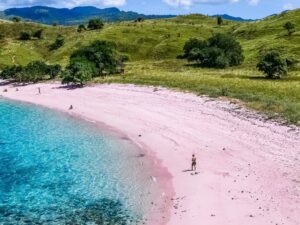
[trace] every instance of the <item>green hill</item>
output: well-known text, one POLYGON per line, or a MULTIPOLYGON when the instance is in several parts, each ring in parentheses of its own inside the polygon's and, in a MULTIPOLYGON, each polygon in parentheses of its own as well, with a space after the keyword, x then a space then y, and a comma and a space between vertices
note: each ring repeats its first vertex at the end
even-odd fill
POLYGON ((160 85, 179 89, 192 91, 198 94, 207 94, 211 96, 224 96, 242 100, 247 106, 267 112, 272 116, 282 115, 293 122, 300 123, 300 71, 299 66, 290 72, 287 78, 280 80, 266 80, 255 68, 260 52, 269 49, 279 49, 286 55, 300 60, 300 10, 294 10, 267 18, 263 20, 251 22, 242 22, 225 21, 225 25, 217 26, 215 18, 201 15, 195 15, 181 16, 169 19, 147 20, 141 23, 129 22, 123 22, 106 24, 104 30, 77 33, 77 27, 55 27, 30 23, 14 23, 0 22, 0 32, 2 39, 0 43, 0 67, 13 64, 26 64, 33 60, 42 59, 50 63, 59 63, 64 66, 68 63, 68 56, 76 49, 98 39, 115 41, 120 52, 128 56, 130 60, 126 68, 126 74, 122 76, 113 76, 97 80, 97 82, 115 82, 160 85), (244 50, 245 60, 244 65, 223 70, 195 68, 187 65, 187 61, 175 59, 182 51, 184 43, 191 38, 205 39, 218 32, 229 32, 238 38, 244 50), (44 29, 43 39, 39 40, 22 41, 18 40, 19 32, 24 31, 32 32, 40 28, 44 29), (63 35, 65 39, 65 46, 55 51, 49 51, 48 46, 53 43, 57 35, 63 35), (283 26, 286 21, 290 21, 296 25, 296 31, 291 37, 287 36, 283 26))

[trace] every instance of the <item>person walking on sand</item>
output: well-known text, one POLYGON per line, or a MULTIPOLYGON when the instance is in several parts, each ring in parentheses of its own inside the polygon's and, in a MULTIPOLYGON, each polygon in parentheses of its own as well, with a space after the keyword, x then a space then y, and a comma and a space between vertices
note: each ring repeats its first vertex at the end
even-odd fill
POLYGON ((196 158, 194 154, 192 156, 192 162, 191 167, 192 171, 196 171, 196 158))
POLYGON ((38 89, 39 94, 41 94, 41 88, 39 86, 38 89))

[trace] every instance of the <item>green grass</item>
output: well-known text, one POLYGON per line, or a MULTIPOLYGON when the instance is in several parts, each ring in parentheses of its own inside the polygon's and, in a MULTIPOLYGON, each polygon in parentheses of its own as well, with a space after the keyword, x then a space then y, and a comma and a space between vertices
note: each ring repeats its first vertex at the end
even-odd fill
POLYGON ((300 60, 300 9, 267 18, 261 21, 242 23, 226 21, 224 25, 216 26, 216 19, 201 15, 182 16, 170 19, 148 20, 142 23, 124 22, 107 24, 103 30, 78 33, 76 27, 56 27, 40 25, 32 23, 16 23, 0 21, 0 32, 4 37, 0 42, 0 68, 13 64, 13 56, 16 64, 24 65, 33 60, 41 59, 49 63, 58 63, 64 66, 68 64, 69 55, 75 50, 96 40, 108 40, 116 42, 120 52, 128 56, 130 60, 126 68, 126 74, 122 76, 111 76, 104 79, 99 79, 95 82, 107 82, 130 83, 145 85, 163 86, 193 92, 200 95, 204 94, 215 97, 222 96, 238 99, 244 102, 246 106, 265 112, 272 117, 281 116, 294 123, 300 123, 300 70, 299 66, 292 71, 287 78, 280 80, 271 80, 263 79, 262 75, 255 68, 260 52, 269 49, 279 49, 287 56, 300 60), (241 66, 224 70, 194 68, 186 65, 186 61, 176 60, 176 56, 182 53, 183 44, 191 38, 205 39, 218 32, 231 32, 240 42, 243 48, 245 56, 245 62, 241 66), (41 40, 17 41, 20 31, 26 31, 32 32, 43 27, 45 37, 41 40), (65 36, 66 44, 56 51, 49 51, 48 47, 59 34, 65 36), (290 38, 282 27, 289 20, 296 25, 296 32, 290 38))

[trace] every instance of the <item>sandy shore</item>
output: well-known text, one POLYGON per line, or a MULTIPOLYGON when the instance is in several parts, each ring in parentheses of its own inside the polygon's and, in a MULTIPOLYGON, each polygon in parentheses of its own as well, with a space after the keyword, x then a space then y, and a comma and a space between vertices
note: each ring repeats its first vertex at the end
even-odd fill
MULTIPOLYGON (((165 179, 172 183, 175 193, 171 200, 172 205, 169 214, 171 215, 167 224, 172 225, 260 225, 273 224, 300 225, 300 136, 299 129, 266 121, 258 115, 227 101, 214 100, 204 97, 170 91, 165 89, 157 89, 124 85, 102 85, 71 90, 59 88, 60 84, 37 84, 22 87, 18 87, 18 92, 15 87, 4 85, 0 86, 0 94, 5 97, 37 104, 56 109, 97 122, 107 125, 126 135, 141 148, 149 150, 172 175, 171 179, 164 177, 166 173, 156 173, 157 179, 165 179), (198 174, 194 175, 189 171, 191 156, 194 152, 198 160, 197 170, 198 174), (71 111, 67 110, 71 104, 75 108, 71 111), (38 94, 38 86, 43 93, 38 94), (2 91, 8 88, 8 92, 2 91)), ((166 187, 167 197, 171 192, 171 187, 166 187)))

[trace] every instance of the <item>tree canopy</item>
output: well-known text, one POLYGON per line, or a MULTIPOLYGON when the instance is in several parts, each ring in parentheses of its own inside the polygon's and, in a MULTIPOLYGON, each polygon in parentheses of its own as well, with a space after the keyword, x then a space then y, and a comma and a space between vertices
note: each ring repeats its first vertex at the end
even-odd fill
POLYGON ((190 61, 194 61, 199 65, 205 67, 221 68, 225 68, 229 66, 233 66, 240 65, 244 60, 243 52, 240 44, 235 38, 228 34, 217 34, 206 40, 192 39, 185 43, 184 49, 184 53, 183 57, 188 59, 190 61))
POLYGON ((89 19, 88 25, 88 29, 92 30, 101 29, 103 28, 104 24, 102 20, 100 19, 91 19, 90 21, 89 19))
POLYGON ((116 45, 112 42, 104 41, 96 41, 88 46, 82 48, 74 52, 70 57, 70 63, 67 67, 63 75, 62 83, 65 84, 71 83, 83 85, 88 81, 94 77, 95 77, 107 74, 117 73, 119 67, 122 63, 121 57, 119 55, 116 49, 116 45))
POLYGON ((269 50, 271 51, 266 52, 261 58, 258 64, 257 65, 258 70, 263 72, 267 76, 265 77, 274 79, 279 78, 280 78, 285 75, 287 75, 288 70, 288 66, 287 59, 283 57, 279 51, 273 50, 269 50))

